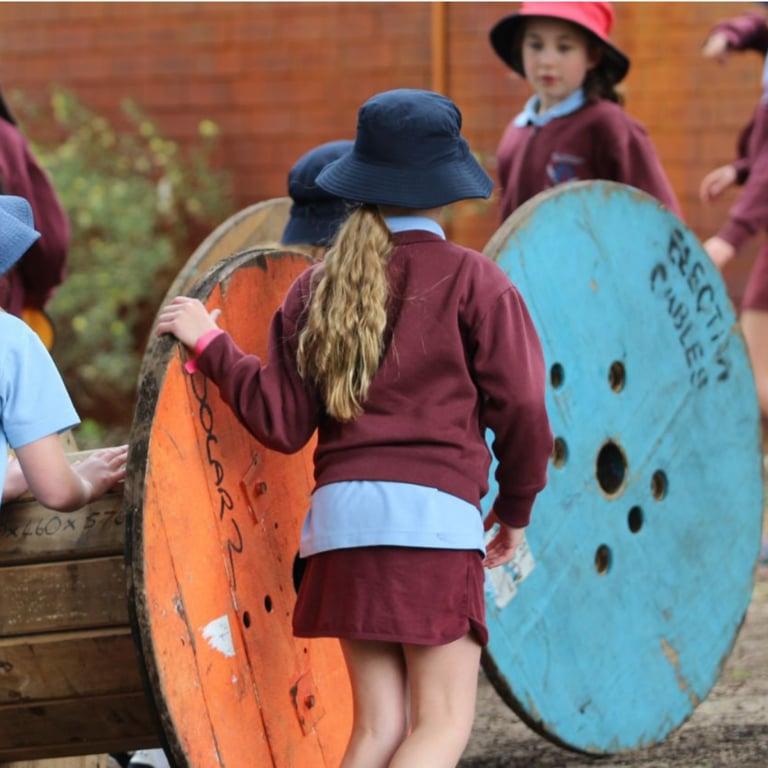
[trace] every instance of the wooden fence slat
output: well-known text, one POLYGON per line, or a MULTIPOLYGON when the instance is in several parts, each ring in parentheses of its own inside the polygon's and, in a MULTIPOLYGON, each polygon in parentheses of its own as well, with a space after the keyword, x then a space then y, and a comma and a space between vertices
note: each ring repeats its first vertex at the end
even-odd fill
POLYGON ((114 557, 47 564, 13 566, 0 569, 0 635, 8 636, 93 627, 119 626, 128 624, 127 604, 125 598, 125 567, 123 557, 114 557))
POLYGON ((142 692, 143 686, 139 664, 129 626, 107 629, 34 635, 0 639, 0 705, 27 703, 43 699, 78 698, 108 694, 142 692))

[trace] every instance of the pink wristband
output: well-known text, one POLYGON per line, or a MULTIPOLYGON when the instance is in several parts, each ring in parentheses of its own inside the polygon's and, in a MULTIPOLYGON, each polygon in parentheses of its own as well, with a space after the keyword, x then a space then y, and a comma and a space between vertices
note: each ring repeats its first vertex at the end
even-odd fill
POLYGON ((216 328, 208 331, 199 337, 195 344, 192 355, 184 364, 184 369, 187 373, 192 374, 198 371, 197 360, 202 353, 213 340, 224 332, 221 328, 216 328))

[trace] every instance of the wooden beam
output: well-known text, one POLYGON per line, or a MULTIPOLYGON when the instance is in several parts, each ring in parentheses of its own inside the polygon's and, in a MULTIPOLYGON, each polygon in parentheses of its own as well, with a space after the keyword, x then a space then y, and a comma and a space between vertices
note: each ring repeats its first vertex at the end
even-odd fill
POLYGON ((100 627, 123 626, 129 623, 127 606, 125 566, 123 556, 110 557, 69 562, 11 566, 0 569, 0 636, 13 636, 36 633, 100 627))

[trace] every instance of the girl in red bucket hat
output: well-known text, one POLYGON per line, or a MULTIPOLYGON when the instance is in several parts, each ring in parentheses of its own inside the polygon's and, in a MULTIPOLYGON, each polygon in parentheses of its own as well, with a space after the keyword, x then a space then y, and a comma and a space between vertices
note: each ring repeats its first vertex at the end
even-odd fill
POLYGON ((508 125, 497 150, 498 170, 502 188, 502 219, 539 192, 561 183, 592 179, 607 179, 628 184, 646 191, 680 215, 678 202, 645 129, 622 110, 615 87, 628 73, 630 61, 609 39, 614 17, 611 4, 604 2, 524 2, 518 12, 500 20, 490 32, 490 41, 496 53, 514 71, 528 81, 534 92, 521 113, 508 125))

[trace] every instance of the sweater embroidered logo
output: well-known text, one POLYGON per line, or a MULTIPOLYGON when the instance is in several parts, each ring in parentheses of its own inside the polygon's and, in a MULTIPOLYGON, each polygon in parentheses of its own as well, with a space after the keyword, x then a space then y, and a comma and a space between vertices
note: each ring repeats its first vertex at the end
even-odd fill
POLYGON ((574 155, 556 152, 553 152, 549 162, 546 167, 547 175, 552 185, 555 185, 580 179, 577 168, 585 163, 585 159, 574 155))

